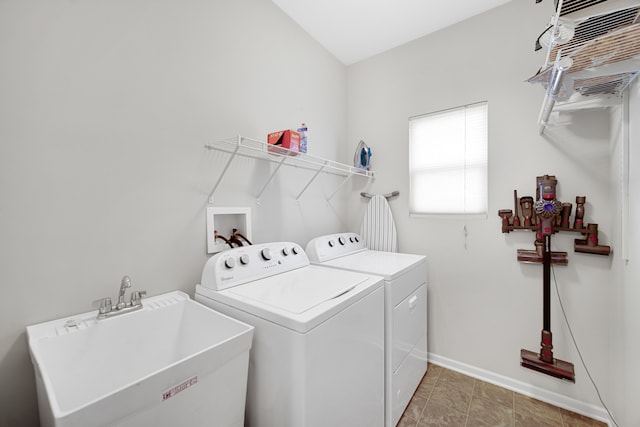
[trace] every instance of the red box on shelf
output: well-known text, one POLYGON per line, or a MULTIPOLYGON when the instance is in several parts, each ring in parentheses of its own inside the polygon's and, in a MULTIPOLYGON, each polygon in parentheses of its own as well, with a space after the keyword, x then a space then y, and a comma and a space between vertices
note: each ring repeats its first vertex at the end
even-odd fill
POLYGON ((300 140, 300 135, 298 132, 291 130, 282 130, 284 131, 273 132, 268 134, 268 151, 272 153, 278 153, 295 155, 299 152, 300 140), (292 151, 293 153, 277 148, 276 146, 292 151))

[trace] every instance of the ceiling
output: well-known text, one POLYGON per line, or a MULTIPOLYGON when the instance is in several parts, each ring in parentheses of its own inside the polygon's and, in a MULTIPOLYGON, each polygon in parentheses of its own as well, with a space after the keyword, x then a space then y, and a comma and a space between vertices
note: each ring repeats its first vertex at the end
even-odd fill
POLYGON ((506 3, 512 0, 345 0, 271 0, 278 6, 316 40, 347 66, 469 18, 506 3))

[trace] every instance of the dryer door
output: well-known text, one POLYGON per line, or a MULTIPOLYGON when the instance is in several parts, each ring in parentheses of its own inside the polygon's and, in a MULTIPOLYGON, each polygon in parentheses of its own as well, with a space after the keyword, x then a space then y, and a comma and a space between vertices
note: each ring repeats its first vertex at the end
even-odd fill
POLYGON ((395 373, 399 367, 420 340, 420 338, 426 337, 426 333, 427 321, 426 317, 427 311, 427 304, 426 285, 424 283, 412 292, 393 309, 393 329, 392 368, 395 373))

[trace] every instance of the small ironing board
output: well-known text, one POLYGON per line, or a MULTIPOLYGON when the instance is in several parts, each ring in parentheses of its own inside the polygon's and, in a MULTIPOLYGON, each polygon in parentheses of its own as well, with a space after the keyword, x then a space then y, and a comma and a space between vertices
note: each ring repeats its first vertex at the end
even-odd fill
POLYGON ((392 212, 386 198, 382 195, 374 195, 368 204, 362 223, 360 234, 364 241, 368 249, 391 252, 398 252, 397 234, 392 212))

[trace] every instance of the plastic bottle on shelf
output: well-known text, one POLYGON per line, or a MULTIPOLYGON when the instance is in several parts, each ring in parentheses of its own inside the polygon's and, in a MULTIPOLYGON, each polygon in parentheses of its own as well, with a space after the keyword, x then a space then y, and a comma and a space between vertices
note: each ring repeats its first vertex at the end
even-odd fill
POLYGON ((303 122, 300 127, 296 130, 300 135, 300 143, 299 152, 302 153, 307 153, 308 131, 307 125, 303 122))

